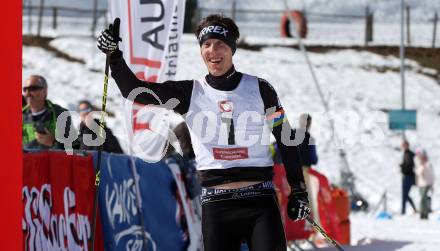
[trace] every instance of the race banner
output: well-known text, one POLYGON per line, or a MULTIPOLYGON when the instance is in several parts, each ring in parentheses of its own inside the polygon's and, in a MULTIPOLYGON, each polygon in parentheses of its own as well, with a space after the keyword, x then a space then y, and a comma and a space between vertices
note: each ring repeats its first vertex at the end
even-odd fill
POLYGON ((287 181, 285 171, 283 164, 274 164, 274 172, 275 174, 273 180, 277 194, 278 201, 280 206, 280 212, 284 225, 286 237, 286 241, 291 241, 301 239, 307 239, 313 232, 313 228, 303 220, 295 222, 289 219, 287 212, 288 197, 291 191, 290 186, 287 181))
MULTIPOLYGON (((119 48, 123 51, 124 59, 130 68, 139 79, 154 82, 163 82, 167 80, 173 80, 177 72, 177 64, 179 49, 179 43, 183 29, 185 0, 145 0, 141 1, 127 0, 109 0, 110 21, 117 17, 121 18, 120 35, 122 41, 119 48)), ((125 102, 126 116, 126 125, 131 153, 147 161, 154 162, 159 161, 166 150, 169 131, 169 122, 170 112, 162 108, 146 108, 138 104, 134 105, 130 102, 125 102)), ((158 100, 159 104, 164 104, 168 100, 158 100)))
MULTIPOLYGON (((134 177, 130 170, 131 160, 130 156, 102 153, 100 193, 100 211, 103 228, 106 251, 146 250, 159 251, 166 251, 199 250, 189 246, 196 246, 197 241, 190 238, 190 231, 194 231, 194 221, 197 217, 180 180, 174 178, 180 173, 174 174, 165 162, 147 163, 138 158, 134 159, 139 181, 139 188, 142 192, 141 197, 137 198, 134 177)), ((169 165, 176 167, 172 160, 169 165)))
MULTIPOLYGON (((23 210, 22 226, 23 234, 23 250, 29 251, 90 250, 93 206, 93 198, 95 189, 92 156, 84 156, 68 155, 63 152, 42 152, 38 153, 24 153, 23 158, 23 186, 22 190, 23 210)), ((98 220, 96 233, 95 250, 103 250, 101 228, 98 220)))
POLYGON ((341 233, 340 220, 333 200, 332 193, 332 189, 327 178, 322 174, 315 170, 309 167, 309 190, 311 191, 314 205, 316 205, 319 217, 314 218, 317 223, 320 224, 329 236, 338 241, 341 240, 341 233))
MULTIPOLYGON (((322 226, 327 233, 333 238, 337 240, 341 240, 341 232, 340 223, 332 195, 332 189, 327 179, 324 175, 309 167, 308 172, 308 176, 309 180, 307 188, 309 195, 311 209, 317 209, 312 211, 312 216, 315 222, 322 226)), ((280 212, 284 223, 286 238, 288 240, 307 239, 314 233, 314 229, 309 223, 304 220, 294 222, 288 218, 286 209, 290 192, 290 186, 287 181, 283 164, 275 164, 274 169, 275 175, 273 179, 277 193, 280 206, 280 212)))

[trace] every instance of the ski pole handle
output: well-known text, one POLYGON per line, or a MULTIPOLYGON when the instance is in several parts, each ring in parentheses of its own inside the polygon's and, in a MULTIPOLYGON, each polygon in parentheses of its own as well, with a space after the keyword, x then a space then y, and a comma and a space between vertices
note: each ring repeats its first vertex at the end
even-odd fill
POLYGON ((306 218, 309 223, 315 228, 315 230, 322 234, 327 241, 336 247, 336 249, 340 251, 344 251, 344 249, 333 239, 325 232, 323 228, 318 225, 311 217, 312 216, 310 216, 306 218))

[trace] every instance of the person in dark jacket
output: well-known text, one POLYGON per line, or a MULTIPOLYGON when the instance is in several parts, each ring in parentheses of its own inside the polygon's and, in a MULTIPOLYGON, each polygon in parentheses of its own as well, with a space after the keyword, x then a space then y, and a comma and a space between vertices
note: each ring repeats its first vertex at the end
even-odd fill
POLYGON ((22 107, 22 145, 24 149, 67 149, 75 147, 74 139, 76 139, 75 131, 72 127, 70 114, 68 114, 64 128, 57 128, 57 120, 60 115, 67 110, 60 106, 51 102, 47 97, 48 86, 45 78, 39 75, 31 75, 24 83, 23 91, 26 104, 22 107), (73 139, 69 145, 63 143, 57 140, 61 138, 66 139, 68 138, 73 139))
MULTIPOLYGON (((90 113, 93 111, 93 107, 91 103, 87 100, 79 101, 78 110, 80 115, 81 121, 79 128, 79 132, 80 150, 98 150, 100 145, 91 144, 90 141, 97 139, 97 132, 99 132, 99 122, 96 118, 95 120, 90 113)), ((112 132, 108 127, 104 127, 105 135, 105 140, 103 144, 103 151, 113 153, 124 153, 117 139, 112 132)))
POLYGON ((401 210, 402 216, 406 211, 406 202, 409 202, 414 211, 417 211, 414 203, 412 199, 409 195, 412 186, 415 185, 415 179, 414 166, 415 168, 414 160, 415 154, 409 148, 409 142, 405 140, 402 144, 403 156, 403 160, 401 164, 400 163, 401 172, 403 176, 402 183, 402 212, 401 210))
POLYGON ((298 132, 304 133, 304 140, 301 142, 300 147, 300 153, 301 161, 303 168, 309 168, 313 165, 316 165, 318 161, 318 157, 316 151, 316 143, 314 137, 311 136, 310 131, 311 126, 312 122, 312 117, 308 114, 301 114, 300 117, 298 132))

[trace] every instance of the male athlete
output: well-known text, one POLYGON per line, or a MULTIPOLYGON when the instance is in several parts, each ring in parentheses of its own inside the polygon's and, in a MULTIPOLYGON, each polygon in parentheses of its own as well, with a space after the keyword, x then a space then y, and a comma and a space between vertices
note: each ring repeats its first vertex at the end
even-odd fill
POLYGON ((137 103, 158 105, 174 98, 181 102, 172 109, 183 115, 190 131, 191 139, 196 157, 198 175, 202 184, 202 232, 205 251, 239 251, 242 242, 246 242, 251 251, 286 251, 285 235, 272 180, 273 174, 273 163, 269 147, 269 138, 266 142, 261 138, 269 136, 271 130, 279 146, 291 191, 287 208, 290 220, 303 220, 310 214, 310 209, 299 156, 298 143, 291 144, 294 136, 274 88, 265 80, 237 71, 232 61, 240 31, 232 19, 219 15, 210 15, 200 22, 195 32, 208 73, 204 78, 197 80, 169 81, 154 84, 137 79, 125 62, 118 47, 119 34, 113 34, 111 27, 103 31, 98 40, 99 49, 110 56, 110 64, 112 75, 124 97, 128 98, 131 91, 139 87, 147 88, 160 98, 160 102, 150 93, 142 93, 133 98, 137 103), (249 140, 259 136, 259 140, 249 140))

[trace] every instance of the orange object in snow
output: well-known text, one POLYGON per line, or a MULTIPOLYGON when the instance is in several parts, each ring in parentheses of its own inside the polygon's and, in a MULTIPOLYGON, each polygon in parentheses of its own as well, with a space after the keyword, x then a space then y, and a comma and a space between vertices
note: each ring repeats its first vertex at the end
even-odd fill
POLYGON ((348 194, 346 191, 339 188, 333 188, 332 191, 332 199, 333 199, 336 210, 336 211, 341 222, 345 222, 343 221, 349 220, 350 208, 350 202, 348 194))
POLYGON ((281 25, 280 29, 281 37, 292 37, 292 35, 290 31, 290 27, 291 23, 288 14, 290 15, 290 18, 294 20, 296 27, 301 38, 305 38, 307 35, 307 22, 305 17, 301 11, 299 11, 293 10, 295 11, 285 12, 283 15, 281 19, 281 25))

